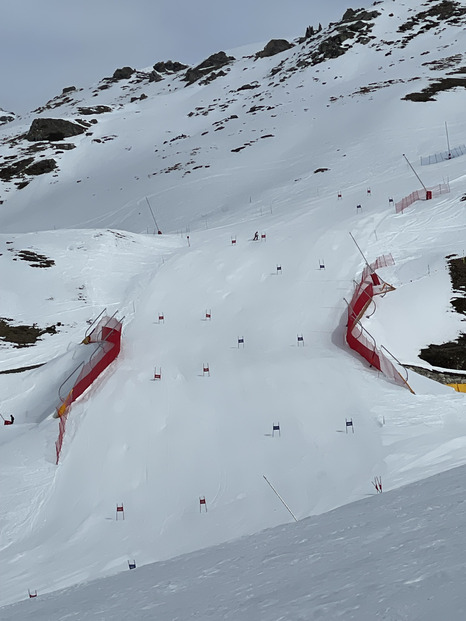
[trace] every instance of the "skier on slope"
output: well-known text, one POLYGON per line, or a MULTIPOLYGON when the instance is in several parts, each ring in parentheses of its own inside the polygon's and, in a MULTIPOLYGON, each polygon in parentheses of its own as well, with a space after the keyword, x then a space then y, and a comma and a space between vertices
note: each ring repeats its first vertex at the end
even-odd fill
POLYGON ((10 420, 3 419, 4 421, 4 425, 12 425, 14 423, 14 419, 15 420, 13 415, 10 415, 10 420))
POLYGON ((259 240, 259 236, 258 231, 256 231, 253 238, 253 241, 257 241, 259 240))

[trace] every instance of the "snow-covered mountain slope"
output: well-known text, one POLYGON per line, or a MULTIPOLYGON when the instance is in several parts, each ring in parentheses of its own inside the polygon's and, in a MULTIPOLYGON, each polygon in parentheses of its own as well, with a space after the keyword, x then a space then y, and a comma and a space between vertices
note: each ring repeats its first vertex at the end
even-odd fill
POLYGON ((435 104, 404 101, 405 96, 422 90, 426 85, 461 68, 463 60, 464 6, 454 2, 425 4, 432 10, 437 6, 452 5, 451 15, 439 9, 434 16, 423 16, 424 5, 378 4, 372 12, 361 11, 273 57, 256 58, 253 51, 230 52, 214 71, 188 86, 186 70, 158 73, 162 80, 150 82, 151 68, 121 79, 106 79, 91 88, 65 92, 38 113, 5 127, 1 156, 10 169, 19 161, 55 160, 58 168, 38 176, 26 174, 27 166, 19 165, 20 171, 5 182, 0 198, 3 202, 0 219, 3 232, 75 228, 112 227, 141 233, 155 228, 144 197, 150 198, 164 233, 199 227, 206 222, 234 219, 239 209, 248 214, 273 204, 285 205, 290 192, 299 193, 302 202, 329 193, 391 175, 398 181, 391 193, 401 197, 412 184, 412 178, 400 156, 403 152, 415 159, 436 141, 443 147, 444 119, 450 122, 452 134, 463 120, 455 99, 461 92, 442 95, 442 116, 435 104), (65 141, 45 142, 24 140, 33 117, 58 117, 85 122, 88 131, 65 141), (356 179, 350 163, 358 159, 360 173, 356 179), (386 152, 387 131, 392 141, 393 152, 386 152), (313 176, 314 169, 329 168, 329 173, 313 176), (15 192, 16 182, 29 185, 15 192))
POLYGON ((447 3, 457 12, 441 19, 421 13, 446 4, 434 2, 410 7, 386 2, 373 7, 379 15, 354 15, 272 57, 254 59, 252 52, 228 52, 237 59, 215 70, 227 74, 186 86, 184 69, 149 83, 150 70, 63 95, 35 117, 96 118, 80 135, 61 141, 25 141, 31 119, 14 121, 3 129, 2 157, 11 178, 4 181, 0 211, 2 288, 0 316, 41 327, 55 326, 57 334, 45 334, 33 348, 0 348, 1 371, 45 362, 40 368, 0 376, 1 414, 15 414, 15 424, 0 430, 2 604, 18 600, 30 588, 45 592, 122 570, 132 557, 141 565, 213 545, 284 523, 290 516, 264 480, 267 475, 299 520, 361 498, 372 491, 372 478, 381 476, 387 490, 465 463, 464 395, 410 372, 409 381, 416 395, 385 380, 345 346, 346 303, 365 262, 348 234, 352 233, 369 261, 390 252, 396 262, 379 273, 397 289, 376 300, 377 311, 363 321, 366 328, 403 363, 419 363, 418 350, 429 343, 454 339, 463 330, 462 315, 453 312, 445 255, 464 256, 464 161, 460 157, 419 170, 426 187, 449 180, 451 193, 416 204, 397 216, 392 202, 420 186, 401 154, 412 159, 445 149, 445 120, 453 143, 465 143, 464 91, 457 87, 437 94, 435 103, 401 99, 425 87, 433 77, 461 66, 464 42, 460 3, 447 3), (47 415, 58 402, 57 388, 67 369, 71 371, 89 322, 105 307, 125 317, 121 356, 71 409, 60 466, 54 466, 57 421, 47 415), (42 156, 59 164, 52 172, 34 176, 17 162, 42 156), (108 105, 112 111, 87 116, 80 108, 108 105), (358 34, 348 39, 331 39, 349 25, 358 34), (38 269, 28 252, 55 263, 38 269), (115 522, 116 503, 124 503, 126 520, 115 522), (354 433, 345 434, 345 418, 354 422, 354 433), (264 241, 251 242, 255 230, 265 235, 264 241), (200 511, 199 497, 206 497, 207 514, 200 511), (162 381, 151 381, 155 367, 161 371, 162 381))
POLYGON ((437 621, 440 617, 453 621, 462 621, 466 613, 463 579, 465 564, 463 552, 464 530, 460 525, 464 519, 464 468, 459 468, 388 493, 361 500, 326 514, 305 519, 296 524, 288 524, 248 537, 163 562, 142 567, 111 577, 48 594, 38 592, 38 598, 2 608, 2 621, 59 621, 69 618, 111 621, 165 619, 223 619, 236 621, 290 619, 344 619, 350 621, 372 621, 377 618, 393 621, 437 621))

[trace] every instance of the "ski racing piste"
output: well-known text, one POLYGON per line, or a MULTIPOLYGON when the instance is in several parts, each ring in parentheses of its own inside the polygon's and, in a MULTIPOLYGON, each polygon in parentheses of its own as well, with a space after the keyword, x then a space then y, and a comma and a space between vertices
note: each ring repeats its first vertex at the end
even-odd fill
POLYGON ((363 271, 360 282, 355 288, 352 298, 348 305, 348 316, 346 336, 346 341, 350 348, 358 353, 371 365, 397 384, 405 387, 414 392, 403 375, 405 370, 400 363, 398 369, 377 346, 374 338, 360 323, 361 319, 371 303, 375 305, 373 298, 377 295, 384 295, 388 292, 394 290, 394 287, 383 281, 378 275, 375 270, 386 266, 393 265, 394 261, 392 255, 383 255, 371 264, 367 264, 363 271))
POLYGON ((81 344, 85 348, 79 352, 83 355, 81 360, 70 374, 63 381, 58 392, 61 403, 57 409, 56 414, 59 419, 59 434, 56 443, 56 465, 59 461, 66 427, 66 422, 70 407, 92 384, 107 367, 116 359, 120 352, 122 323, 113 316, 102 316, 104 310, 92 325, 96 325, 85 337, 81 344))

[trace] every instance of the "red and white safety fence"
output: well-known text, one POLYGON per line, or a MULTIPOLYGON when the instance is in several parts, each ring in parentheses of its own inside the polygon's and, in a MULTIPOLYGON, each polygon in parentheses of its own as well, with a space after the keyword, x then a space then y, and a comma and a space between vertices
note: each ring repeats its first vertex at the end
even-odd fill
POLYGON ((396 213, 404 212, 402 211, 415 202, 419 200, 428 200, 450 192, 450 187, 449 183, 441 183, 436 186, 429 188, 414 191, 409 195, 405 197, 395 204, 396 213))
POLYGON ((356 284, 351 300, 348 305, 348 316, 346 338, 349 347, 361 355, 371 365, 397 384, 408 388, 412 391, 407 381, 403 376, 404 368, 400 366, 399 370, 377 346, 375 339, 360 323, 361 319, 376 295, 382 295, 389 291, 394 289, 382 280, 374 270, 394 264, 393 255, 389 254, 377 258, 371 265, 367 265, 363 271, 360 282, 356 284))

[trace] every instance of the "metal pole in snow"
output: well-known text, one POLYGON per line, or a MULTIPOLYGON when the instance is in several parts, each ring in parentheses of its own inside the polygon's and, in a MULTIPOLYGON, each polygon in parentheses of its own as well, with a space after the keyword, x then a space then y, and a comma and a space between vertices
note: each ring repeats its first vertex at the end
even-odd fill
POLYGON ((297 519, 291 510, 273 486, 263 474, 263 477, 283 504, 296 522, 298 521, 297 519))
POLYGON ((447 124, 447 122, 445 122, 446 137, 447 141, 448 153, 448 157, 451 158, 451 153, 449 139, 447 124))
POLYGON ((357 243, 353 235, 349 232, 350 235, 357 248, 362 256, 367 266, 370 267, 370 265, 367 260, 358 244, 357 243))
POLYGON ((403 156, 412 170, 423 187, 426 192, 427 192, 427 189, 418 175, 409 161, 405 155, 404 153, 403 156))
POLYGON ((157 224, 156 220, 149 202, 147 197, 145 197, 150 211, 156 227, 158 232, 160 230, 157 224))

